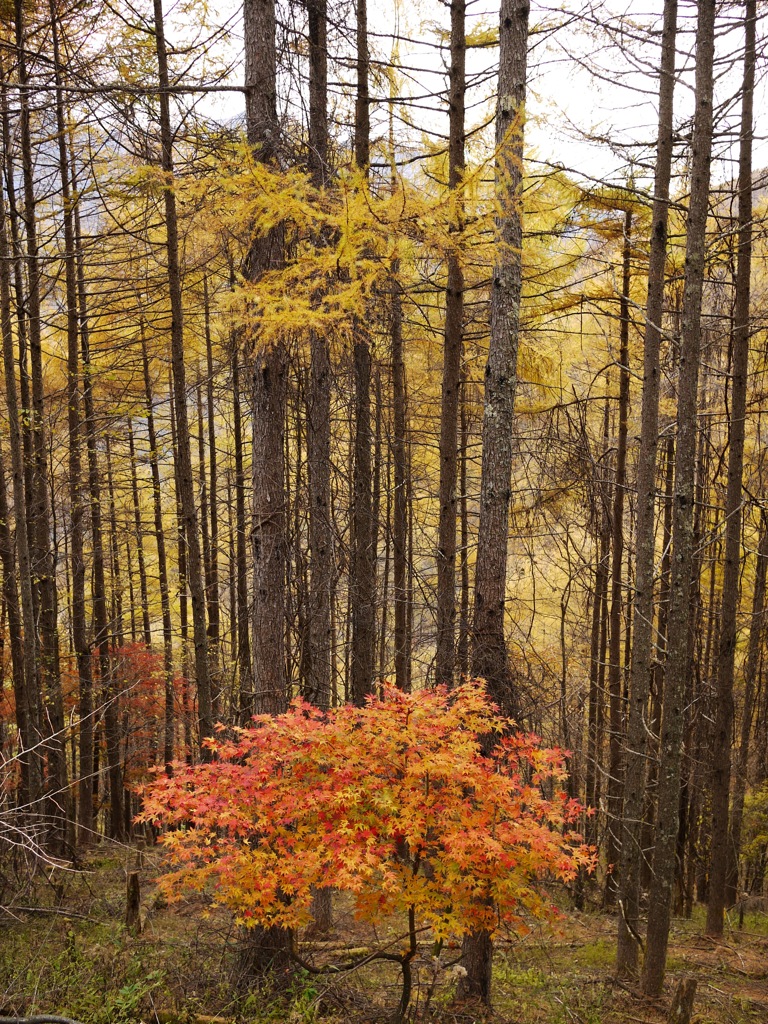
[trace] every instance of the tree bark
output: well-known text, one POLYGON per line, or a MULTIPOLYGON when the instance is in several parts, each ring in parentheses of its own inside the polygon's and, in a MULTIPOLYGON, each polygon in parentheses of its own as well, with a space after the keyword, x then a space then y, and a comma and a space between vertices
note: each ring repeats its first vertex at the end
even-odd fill
MULTIPOLYGON (((37 593, 37 628, 39 639, 40 693, 35 699, 40 708, 39 721, 44 734, 47 769, 45 773, 46 813, 49 822, 48 841, 55 852, 63 852, 68 787, 64 746, 64 715, 59 663, 55 570, 55 558, 51 537, 51 511, 48 475, 42 347, 40 266, 33 154, 30 119, 30 86, 28 74, 23 0, 15 0, 14 8, 20 113, 20 132, 24 202, 22 217, 25 226, 32 406, 32 479, 31 498, 26 509, 30 524, 29 549, 34 583, 33 596, 37 593)), ((52 28, 58 46, 55 21, 52 28)))
POLYGON ((140 599, 142 618, 143 640, 148 650, 152 643, 146 566, 143 542, 144 531, 142 522, 134 435, 131 416, 128 416, 127 422, 129 446, 129 456, 131 467, 131 486, 136 546, 139 574, 140 599))
POLYGON ((152 386, 144 327, 142 321, 141 334, 142 362, 149 448, 149 457, 152 486, 155 537, 158 559, 158 581, 160 590, 163 637, 163 657, 165 694, 164 733, 164 764, 169 766, 174 756, 175 714, 173 672, 173 638, 166 550, 162 508, 162 497, 157 440, 153 407, 152 386))
POLYGON ((479 530, 475 578, 472 648, 472 672, 485 679, 490 697, 508 714, 519 714, 518 696, 514 691, 505 638, 506 575, 514 427, 514 403, 517 379, 517 360, 522 284, 522 217, 523 137, 529 5, 526 0, 502 0, 500 19, 500 56, 496 127, 497 164, 496 188, 500 211, 497 220, 498 246, 491 287, 489 353, 485 373, 479 530))
POLYGON ((734 309, 731 396, 725 523, 725 550, 716 677, 716 709, 711 781, 712 825, 706 934, 719 937, 723 934, 729 855, 729 809, 733 720, 733 696, 741 559, 742 487, 749 355, 752 233, 752 168, 753 102, 755 75, 756 0, 745 0, 745 42, 740 141, 738 208, 737 262, 734 309))
POLYGON ((674 508, 673 515, 673 567, 670 598, 670 626, 662 712, 659 785, 652 884, 649 906, 646 952, 642 980, 645 995, 659 995, 663 983, 670 922, 679 816, 680 773, 686 690, 690 669, 689 631, 691 627, 692 571, 694 567, 693 522, 702 295, 705 266, 705 241, 708 210, 712 130, 712 108, 715 0, 700 0, 698 11, 696 63, 696 109, 694 126, 690 200, 688 214, 678 397, 674 508))
POLYGON ((181 507, 187 553, 187 580, 191 596, 195 669, 198 700, 199 737, 201 757, 206 760, 210 757, 203 741, 213 734, 212 696, 208 658, 205 600, 197 516, 195 504, 188 415, 186 399, 186 374, 184 360, 184 333, 181 276, 179 256, 178 223, 173 178, 172 132, 170 119, 169 76, 161 0, 154 0, 154 26, 160 90, 160 126, 162 153, 162 169, 166 178, 164 193, 167 269, 171 314, 171 358, 173 374, 173 401, 176 419, 178 472, 181 507))
MULTIPOLYGON (((287 706, 285 603, 284 593, 288 548, 285 485, 284 438, 286 406, 287 353, 281 344, 268 348, 259 347, 257 336, 254 358, 253 387, 254 449, 253 466, 253 548, 254 570, 253 619, 253 671, 256 712, 281 713, 287 706)), ((277 156, 279 131, 276 101, 275 0, 246 0, 244 7, 246 110, 247 137, 257 159, 269 165, 277 156)), ((250 281, 256 281, 262 273, 282 264, 284 248, 283 231, 276 229, 254 239, 246 263, 245 272, 250 281)))
MULTIPOLYGON (((526 88, 529 3, 525 0, 502 0, 500 14, 500 43, 496 135, 497 158, 496 189, 500 212, 497 219, 498 247, 491 285, 489 354, 485 372, 480 505, 471 656, 473 674, 486 680, 489 696, 507 714, 519 714, 518 696, 514 691, 505 638, 506 577, 514 427, 514 405, 517 377, 517 361, 522 285, 522 230, 523 132, 526 88)), ((466 936, 462 954, 468 974, 462 981, 462 992, 490 1004, 490 955, 482 952, 491 939, 481 932, 466 936)))
MULTIPOLYGON (((459 252, 453 252, 448 255, 447 265, 439 453, 440 463, 438 538, 437 557, 437 627, 435 683, 453 685, 455 666, 456 572, 456 537, 457 515, 456 490, 458 467, 457 443, 463 338, 464 276, 459 252)), ((466 59, 465 24, 466 0, 451 0, 451 18, 449 94, 448 188, 455 191, 460 188, 464 170, 466 59)), ((462 229, 461 203, 459 201, 457 221, 453 226, 456 233, 462 229)))
POLYGON ((768 517, 763 513, 761 517, 760 538, 758 547, 749 636, 744 672, 744 693, 740 732, 740 741, 736 757, 730 828, 731 836, 729 864, 729 875, 727 880, 726 905, 732 906, 738 897, 739 858, 741 850, 741 839, 749 757, 751 731, 755 707, 761 646, 765 630, 765 611, 766 577, 768 569, 768 517))
POLYGON ((629 207, 625 212, 624 224, 622 292, 620 298, 620 336, 618 426, 612 515, 610 629, 608 680, 609 702, 609 724, 608 825, 606 851, 608 863, 615 865, 615 870, 609 874, 605 891, 605 901, 608 906, 615 905, 619 876, 618 863, 621 845, 622 766, 623 724, 623 672, 621 660, 622 634, 624 535, 628 418, 630 395, 629 349, 631 262, 632 211, 629 207))
POLYGON ((212 668, 212 703, 217 717, 221 717, 221 617, 219 587, 219 560, 218 469, 214 393, 214 368, 208 281, 207 276, 203 279, 207 380, 206 389, 208 456, 208 504, 210 528, 209 543, 209 553, 206 572, 206 601, 208 616, 209 657, 212 668))
POLYGON ((659 111, 644 343, 640 447, 637 466, 637 515, 635 533, 635 563, 634 632, 630 673, 627 739, 624 760, 624 797, 619 897, 624 911, 618 918, 617 973, 626 977, 637 970, 638 952, 636 943, 627 927, 627 921, 637 930, 639 911, 639 880, 643 856, 641 842, 644 793, 647 714, 653 659, 653 598, 655 539, 655 508, 660 376, 659 352, 662 326, 670 182, 673 150, 673 109, 677 0, 666 0, 664 5, 659 90, 659 111))

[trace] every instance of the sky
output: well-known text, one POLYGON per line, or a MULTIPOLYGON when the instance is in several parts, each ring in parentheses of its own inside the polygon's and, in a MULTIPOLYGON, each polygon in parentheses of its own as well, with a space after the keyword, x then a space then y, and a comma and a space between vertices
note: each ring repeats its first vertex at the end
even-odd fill
MULTIPOLYGON (((544 169, 555 164, 584 179, 625 181, 629 173, 648 186, 656 128, 657 63, 662 0, 608 0, 590 5, 573 0, 551 7, 543 0, 534 0, 531 8, 526 142, 530 167, 544 169), (655 28, 658 36, 652 46, 638 42, 645 28, 655 28)), ((436 146, 447 131, 446 102, 426 95, 444 87, 447 54, 435 45, 441 35, 446 44, 450 7, 439 0, 368 0, 372 56, 386 63, 394 56, 400 66, 398 116, 412 121, 409 131, 401 123, 397 134, 403 145, 416 148, 429 137, 436 146)), ((712 180, 728 180, 735 175, 733 139, 739 123, 738 87, 742 69, 738 59, 742 8, 737 3, 724 18, 718 42, 717 99, 725 113, 712 180)), ((680 79, 676 94, 676 124, 682 136, 691 128, 695 5, 681 2, 677 65, 680 79)), ((492 117, 496 49, 488 46, 468 51, 468 76, 475 81, 468 94, 467 117, 468 128, 492 117)), ((229 40, 216 42, 221 61, 233 63, 232 84, 241 84, 242 20, 238 0, 209 0, 210 24, 229 27, 229 40)), ((764 59, 759 57, 756 108, 755 167, 768 166, 768 144, 764 112, 768 107, 764 59)), ((467 0, 467 32, 478 36, 498 25, 498 9, 492 0, 467 0)), ((349 54, 354 43, 354 12, 352 0, 344 0, 336 33, 332 33, 330 49, 337 53, 345 37, 349 54)), ((207 99, 203 108, 215 119, 230 120, 243 108, 239 93, 207 99)), ((170 39, 175 18, 187 24, 197 5, 186 0, 167 0, 170 39)), ((373 131, 384 138, 388 132, 389 104, 380 101, 373 109, 373 131)), ((384 101, 389 85, 374 73, 371 92, 384 101)), ((351 84, 352 66, 341 68, 341 75, 351 84)), ((480 148, 477 135, 469 143, 470 151, 480 148)), ((758 55, 762 54, 763 27, 759 29, 758 55)), ((331 10, 340 10, 331 0, 331 10)))

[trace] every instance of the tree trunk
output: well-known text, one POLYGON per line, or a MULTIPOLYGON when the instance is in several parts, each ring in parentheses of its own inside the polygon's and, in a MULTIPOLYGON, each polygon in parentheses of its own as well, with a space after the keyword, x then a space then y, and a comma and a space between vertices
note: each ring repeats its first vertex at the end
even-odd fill
MULTIPOLYGON (((267 349, 259 347, 257 337, 253 377, 254 452, 253 463, 253 547, 254 569, 253 620, 253 670, 256 711, 278 713, 286 709, 287 695, 284 593, 288 547, 285 490, 284 439, 286 397, 287 353, 279 343, 267 349)), ((279 129, 276 102, 275 0, 245 0, 244 11, 246 105, 247 137, 257 159, 269 165, 276 156, 279 129)), ((253 282, 264 272, 282 264, 285 238, 279 228, 254 239, 246 261, 245 274, 253 282)))
POLYGON ((212 698, 208 660, 205 601, 197 517, 195 502, 186 393, 186 374, 184 362, 184 331, 176 201, 173 183, 173 162, 169 96, 169 77, 163 19, 162 0, 154 0, 154 26, 160 90, 160 127, 162 150, 162 168, 167 180, 164 195, 168 284, 171 309, 171 358, 173 374, 173 401, 176 419, 178 474, 181 506, 187 553, 187 580, 191 596, 196 678, 198 701, 199 737, 201 756, 207 760, 210 754, 203 744, 213 731, 212 698))
POLYGON ((526 81, 529 6, 526 0, 502 0, 500 19, 500 56, 496 127, 497 164, 496 187, 500 211, 497 220, 498 243, 491 287, 489 354, 485 374, 479 528, 475 583, 472 648, 472 672, 485 679, 490 696, 506 714, 519 714, 518 696, 514 691, 505 639, 506 574, 514 426, 514 404, 517 376, 517 359, 522 283, 522 226, 523 128, 526 81))
MULTIPOLYGON (((455 666, 456 570, 456 532, 457 518, 456 491, 458 464, 457 443, 463 337, 464 276, 459 254, 454 251, 448 255, 444 336, 439 453, 440 465, 437 565, 437 627, 435 683, 452 686, 455 666)), ((465 162, 464 144, 465 124, 465 62, 466 54, 465 31, 466 0, 451 0, 451 20, 449 88, 448 188, 456 191, 461 186, 465 162)), ((458 203, 458 222, 454 226, 457 233, 461 231, 461 203, 458 203)))
POLYGON ((143 321, 141 331, 142 361, 149 447, 149 456, 152 485, 155 536, 158 559, 158 579, 160 591, 163 634, 163 655, 165 698, 164 731, 164 763, 167 767, 172 762, 174 755, 175 716, 173 670, 173 634, 170 605, 170 597, 162 506, 162 497, 157 440, 154 416, 152 386, 143 321))
MULTIPOLYGON (((10 642, 15 718, 19 736, 20 783, 18 793, 19 802, 22 807, 29 803, 30 787, 30 755, 28 744, 30 737, 29 710, 27 704, 21 607, 19 601, 19 590, 17 585, 13 538, 11 533, 4 460, 0 451, 0 558, 3 575, 2 586, 4 621, 7 617, 7 625, 10 642)), ((5 630, 5 620, 2 625, 5 630)))
POLYGON ((660 345, 663 309, 670 181, 673 150, 673 109, 677 0, 665 0, 664 6, 659 91, 659 111, 645 325, 640 447, 637 466, 637 516, 635 532, 635 568, 634 633, 630 674, 627 738, 624 760, 624 801, 619 895, 624 909, 618 918, 617 971, 620 977, 636 973, 638 960, 637 944, 627 927, 627 921, 637 930, 639 910, 639 882, 642 860, 641 836, 644 798, 647 713, 653 658, 653 596, 655 537, 655 507, 660 375, 660 345))
POLYGON ((245 725, 254 711, 254 698, 252 669, 250 649, 247 542, 245 479, 239 367, 239 354, 233 346, 232 364, 233 427, 234 435, 235 465, 237 596, 237 656, 239 691, 239 707, 241 724, 245 725))
POLYGON ((689 632, 691 624, 692 572, 694 567, 693 520, 702 295, 705 265, 705 240, 708 209, 712 128, 712 104, 715 0, 700 0, 698 11, 696 69, 696 110, 694 127, 690 201, 688 214, 678 397, 673 534, 673 568, 670 599, 670 626, 662 712, 659 786, 656 822, 653 881, 650 895, 646 953, 642 982, 645 995, 659 995, 663 983, 670 922, 679 814, 680 772, 687 680, 689 676, 689 632))
POLYGON ((752 233, 752 166, 753 102, 755 71, 756 0, 745 0, 745 44, 741 120, 738 207, 738 248, 734 303, 732 381, 725 518, 725 547, 716 680, 716 710, 711 785, 712 818, 706 934, 719 937, 723 934, 729 854, 729 808, 733 719, 733 694, 741 561, 742 488, 749 355, 752 233))
POLYGON ((608 823, 606 850, 607 862, 616 866, 614 871, 609 874, 605 891, 605 901, 608 906, 615 905, 619 876, 618 863, 621 847, 622 761, 623 729, 623 673, 621 659, 622 643, 622 604, 624 545, 624 507, 625 503, 628 419, 630 395, 629 350, 631 259, 632 212, 629 207, 624 216, 623 281, 620 302, 620 338, 618 428, 612 515, 610 629, 608 679, 609 701, 609 724, 608 823))
MULTIPOLYGON (((496 128, 497 165, 496 189, 500 212, 497 219, 497 254, 491 285, 489 354, 485 373, 480 504, 471 659, 473 674, 486 680, 489 695, 507 715, 519 713, 518 695, 514 692, 505 639, 506 579, 518 342, 522 280, 522 204, 524 107, 526 91, 527 50, 529 6, 526 0, 502 0, 500 14, 500 54, 496 128)), ((475 933, 464 938, 463 957, 468 973, 461 985, 464 993, 490 1003, 490 955, 482 952, 491 939, 487 935, 475 933)))
MULTIPOLYGON (((55 569, 55 556, 51 541, 51 512, 48 475, 42 347, 40 266, 36 209, 35 176, 30 123, 30 95, 24 22, 24 6, 22 0, 15 0, 15 24, 20 113, 20 131, 24 201, 22 218, 25 225, 32 405, 32 482, 31 499, 26 510, 30 523, 29 548, 34 587, 38 597, 37 624, 39 643, 40 694, 35 698, 40 707, 44 703, 45 713, 40 712, 39 721, 44 734, 47 769, 45 773, 46 811, 48 818, 48 840, 54 852, 62 852, 65 841, 64 824, 67 817, 66 801, 68 790, 64 744, 64 715, 59 664, 55 569)), ((55 20, 52 26, 55 45, 59 48, 55 20)))
POLYGON ((761 517, 761 523, 750 624, 750 630, 744 672, 744 693, 739 746, 736 758, 734 785, 731 813, 731 851, 725 904, 731 907, 738 897, 738 872, 750 745, 750 739, 758 677, 758 669, 765 628, 764 618, 765 613, 766 578, 768 567, 768 517, 763 513, 761 517))
POLYGON ((402 308, 399 277, 399 266, 396 260, 390 274, 392 292, 390 316, 390 331, 393 383, 393 426, 392 455, 394 466, 393 561, 394 637, 395 683, 399 689, 408 690, 408 640, 407 617, 408 602, 407 581, 407 409, 404 352, 402 329, 402 308))
POLYGON ((129 448, 129 456, 131 467, 131 478, 132 500, 137 555, 139 572, 140 598, 142 616, 143 642, 149 650, 152 642, 147 578, 143 539, 144 533, 141 514, 134 435, 131 418, 129 415, 127 421, 129 448))
POLYGON ((206 576, 206 601, 208 612, 208 626, 209 648, 214 674, 212 682, 212 698, 217 717, 221 717, 221 623, 219 584, 219 560, 218 465, 214 394, 214 372, 208 284, 208 278, 204 277, 204 297, 207 385, 206 391, 209 464, 209 488, 210 542, 208 570, 206 576))

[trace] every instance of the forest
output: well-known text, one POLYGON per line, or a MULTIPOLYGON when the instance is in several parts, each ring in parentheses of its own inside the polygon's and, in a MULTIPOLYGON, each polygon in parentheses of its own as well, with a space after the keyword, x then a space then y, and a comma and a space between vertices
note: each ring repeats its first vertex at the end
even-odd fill
POLYGON ((768 1019, 768 449, 768 170, 763 7, 754 0, 485 4, 474 0, 0 0, 0 561, 0 1024, 440 1021, 551 1024, 735 1024, 768 1019))

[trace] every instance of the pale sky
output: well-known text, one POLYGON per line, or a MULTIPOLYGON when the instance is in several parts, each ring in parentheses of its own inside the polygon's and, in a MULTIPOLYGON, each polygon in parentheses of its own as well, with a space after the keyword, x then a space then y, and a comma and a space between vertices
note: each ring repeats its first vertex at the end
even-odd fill
MULTIPOLYGON (((638 39, 646 25, 660 26, 661 0, 607 0, 594 8, 569 0, 561 7, 547 7, 545 0, 535 0, 532 6, 526 141, 532 162, 558 164, 585 177, 624 180, 631 159, 639 162, 634 171, 638 182, 648 177, 648 159, 655 141, 658 46, 641 45, 638 39)), ((419 148, 418 129, 428 132, 448 133, 445 103, 424 94, 445 88, 444 65, 448 57, 434 46, 440 31, 448 33, 449 7, 437 0, 368 0, 372 56, 386 62, 395 54, 402 68, 401 87, 410 100, 399 109, 412 119, 414 147, 419 148)), ((719 38, 717 99, 727 113, 722 124, 726 132, 738 131, 739 105, 736 97, 742 66, 730 58, 739 48, 742 7, 737 4, 727 15, 736 28, 728 32, 723 21, 719 38)), ((691 127, 694 5, 681 2, 679 14, 678 51, 679 85, 676 92, 676 122, 683 134, 691 127)), ((484 77, 470 92, 467 105, 467 126, 489 118, 495 86, 493 67, 497 55, 493 46, 468 52, 468 74, 484 77)), ((242 48, 242 25, 238 0, 211 0, 208 6, 210 23, 231 26, 230 39, 219 51, 236 63, 242 48)), ((765 61, 759 58, 754 167, 768 166, 765 115, 768 98, 764 75, 765 61)), ((493 28, 498 23, 498 9, 493 0, 468 0, 467 33, 493 28)), ((227 120, 243 108, 239 95, 213 97, 204 104, 209 115, 227 120)), ((354 5, 347 0, 340 17, 349 52, 354 43, 354 5)), ((174 16, 187 22, 191 5, 180 0, 167 3, 170 42, 174 16)), ((385 134, 389 107, 379 103, 372 111, 374 133, 385 134)), ((736 174, 728 159, 714 163, 712 180, 726 180, 736 174)), ((386 97, 387 83, 373 75, 372 95, 386 97)), ((733 136, 724 135, 715 148, 722 155, 733 136)), ((332 55, 340 49, 339 35, 329 43, 332 55)), ((242 81, 242 67, 235 67, 231 81, 242 81)), ((762 54, 763 25, 759 28, 758 54, 762 54)), ((352 83, 354 71, 350 66, 342 74, 352 83)))

